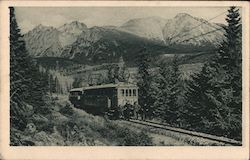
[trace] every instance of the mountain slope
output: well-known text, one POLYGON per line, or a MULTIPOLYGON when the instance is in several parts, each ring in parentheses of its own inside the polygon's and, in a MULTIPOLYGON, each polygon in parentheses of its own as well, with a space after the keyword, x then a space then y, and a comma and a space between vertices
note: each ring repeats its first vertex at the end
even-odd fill
POLYGON ((62 26, 58 28, 49 27, 47 26, 39 25, 32 30, 25 34, 24 37, 28 51, 32 56, 37 57, 61 57, 61 53, 64 47, 73 43, 77 40, 78 35, 80 35, 83 31, 88 29, 86 25, 82 23, 75 21, 73 21, 73 22, 65 24, 62 26))
POLYGON ((134 59, 145 46, 149 50, 147 51, 155 54, 159 54, 163 50, 167 50, 167 47, 159 44, 153 41, 130 34, 126 32, 123 32, 119 30, 100 27, 93 27, 88 30, 84 31, 78 38, 76 42, 69 46, 64 49, 62 55, 64 58, 77 59, 87 63, 99 63, 117 61, 120 56, 123 56, 126 61, 134 60, 134 59))
POLYGON ((218 44, 223 38, 223 34, 222 27, 219 25, 212 23, 207 22, 206 20, 193 17, 190 15, 185 13, 181 13, 177 15, 172 19, 168 20, 164 27, 163 32, 164 38, 167 44, 171 43, 182 44, 196 45, 213 44, 218 44), (190 38, 194 37, 196 36, 198 37, 194 39, 190 39, 190 38), (201 36, 199 35, 205 34, 207 35, 201 36), (216 33, 212 31, 217 30, 216 33), (206 33, 211 32, 210 34, 206 34, 206 33), (184 41, 188 39, 189 39, 191 40, 186 41, 184 41))
POLYGON ((26 43, 26 47, 28 51, 31 55, 35 57, 46 56, 60 56, 60 53, 62 49, 62 46, 59 41, 59 35, 60 33, 56 28, 39 25, 32 30, 25 34, 24 37, 26 43))
POLYGON ((119 27, 120 30, 137 35, 138 36, 161 42, 162 43, 164 43, 164 37, 162 31, 166 23, 166 19, 165 19, 158 17, 150 17, 148 18, 142 18, 134 19, 130 20, 119 27))

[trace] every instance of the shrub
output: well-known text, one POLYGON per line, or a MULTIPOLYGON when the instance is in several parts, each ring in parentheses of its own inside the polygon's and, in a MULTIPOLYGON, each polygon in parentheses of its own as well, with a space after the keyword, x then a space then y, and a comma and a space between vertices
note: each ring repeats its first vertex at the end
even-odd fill
POLYGON ((110 141, 117 142, 118 145, 125 146, 146 146, 153 145, 152 138, 142 131, 140 132, 136 132, 127 127, 120 126, 111 122, 110 121, 102 131, 101 129, 101 132, 102 136, 103 136, 110 140, 110 141))
POLYGON ((74 111, 72 107, 67 103, 65 107, 61 108, 59 112, 65 115, 66 115, 70 116, 74 114, 74 111))

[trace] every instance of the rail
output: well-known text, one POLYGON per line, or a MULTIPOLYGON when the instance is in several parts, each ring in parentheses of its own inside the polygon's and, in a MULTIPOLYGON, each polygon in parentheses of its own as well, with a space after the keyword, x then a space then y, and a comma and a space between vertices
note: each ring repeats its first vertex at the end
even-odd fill
POLYGON ((203 133, 192 131, 182 129, 168 126, 165 124, 163 124, 155 122, 149 121, 145 121, 130 119, 129 122, 131 122, 135 123, 152 127, 162 129, 171 131, 179 133, 185 134, 202 138, 216 141, 236 146, 241 146, 242 144, 242 142, 234 140, 235 139, 230 139, 225 137, 221 137, 204 133, 203 133))

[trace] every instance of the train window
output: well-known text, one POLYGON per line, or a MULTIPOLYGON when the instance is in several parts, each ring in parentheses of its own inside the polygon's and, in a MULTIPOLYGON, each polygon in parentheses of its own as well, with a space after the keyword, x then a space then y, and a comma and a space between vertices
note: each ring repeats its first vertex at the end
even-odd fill
POLYGON ((133 96, 136 96, 136 89, 133 89, 133 96))
POLYGON ((128 96, 128 89, 126 89, 126 96, 128 96))
POLYGON ((121 94, 124 98, 125 93, 124 89, 121 89, 121 94))
POLYGON ((133 90, 129 89, 129 96, 132 96, 132 91, 133 90))
POLYGON ((73 96, 77 96, 80 95, 81 92, 77 92, 76 91, 69 93, 73 96))

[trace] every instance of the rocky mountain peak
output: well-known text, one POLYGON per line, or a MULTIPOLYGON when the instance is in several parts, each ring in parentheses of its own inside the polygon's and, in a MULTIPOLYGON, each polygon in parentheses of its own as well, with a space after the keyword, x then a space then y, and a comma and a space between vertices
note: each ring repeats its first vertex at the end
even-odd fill
POLYGON ((193 18, 190 14, 184 13, 178 13, 174 18, 178 19, 181 18, 193 18))
POLYGON ((72 21, 69 25, 81 28, 87 28, 87 25, 81 22, 77 21, 72 21))
POLYGON ((83 23, 76 21, 72 21, 71 23, 67 23, 63 25, 58 28, 59 31, 64 32, 72 33, 75 34, 73 33, 79 34, 83 30, 87 29, 87 26, 83 23))
POLYGON ((42 24, 40 24, 36 26, 33 30, 39 31, 42 30, 40 31, 49 30, 53 30, 54 28, 50 26, 46 26, 42 24))

